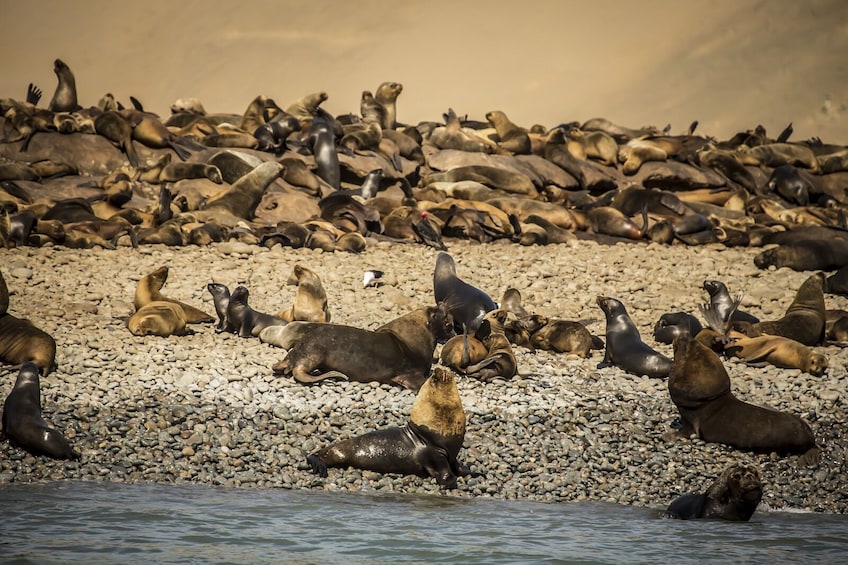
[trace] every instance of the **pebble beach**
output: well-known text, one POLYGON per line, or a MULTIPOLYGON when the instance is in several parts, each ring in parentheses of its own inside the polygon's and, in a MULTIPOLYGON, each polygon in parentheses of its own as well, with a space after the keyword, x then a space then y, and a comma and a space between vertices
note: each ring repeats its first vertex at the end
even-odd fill
MULTIPOLYGON (((313 474, 304 460, 308 453, 335 441, 382 427, 405 425, 415 394, 392 386, 332 381, 306 386, 273 375, 270 368, 285 352, 256 339, 214 332, 213 324, 193 325, 194 334, 180 337, 135 337, 125 326, 138 279, 164 264, 171 269, 162 293, 215 314, 207 282, 248 286, 251 307, 270 314, 291 305, 296 287, 285 284, 296 262, 318 273, 326 290, 333 322, 372 329, 433 300, 432 273, 437 251, 423 246, 371 241, 362 255, 223 242, 205 247, 121 246, 116 250, 24 247, 0 251, 0 264, 11 294, 9 313, 30 319, 57 340, 57 369, 41 380, 43 417, 63 433, 82 456, 79 461, 59 461, 33 456, 0 440, 0 484, 60 480, 175 483, 330 491, 440 493, 446 496, 558 502, 590 500, 663 508, 678 494, 703 490, 728 465, 745 462, 759 468, 765 489, 761 509, 845 513, 848 509, 844 480, 848 466, 848 445, 844 432, 848 352, 835 345, 814 348, 829 357, 829 369, 823 378, 770 366, 749 366, 738 360, 725 361, 736 397, 798 415, 810 424, 823 454, 819 465, 804 468, 797 457, 750 453, 694 439, 667 441, 661 436, 679 424, 677 410, 669 398, 666 380, 632 376, 617 368, 596 369, 604 350, 595 350, 588 359, 515 347, 519 374, 511 380, 486 383, 459 376, 458 386, 467 416, 467 431, 459 459, 486 476, 460 479, 456 490, 442 491, 433 479, 331 468, 326 479, 313 474), (368 268, 385 271, 382 286, 363 288, 361 277, 368 268)), ((484 245, 466 240, 445 239, 461 278, 499 299, 507 287, 518 288, 528 311, 586 323, 589 331, 604 338, 604 317, 594 300, 599 294, 621 299, 648 344, 671 357, 672 349, 653 340, 652 328, 663 312, 694 312, 708 298, 701 286, 705 278, 725 281, 732 294, 744 294, 743 309, 763 319, 780 318, 809 272, 756 268, 752 258, 762 249, 627 243, 604 245, 591 241, 524 247, 500 240, 484 245)), ((10 392, 18 370, 0 365, 0 398, 10 392)), ((826 308, 848 309, 847 298, 826 294, 826 308)))

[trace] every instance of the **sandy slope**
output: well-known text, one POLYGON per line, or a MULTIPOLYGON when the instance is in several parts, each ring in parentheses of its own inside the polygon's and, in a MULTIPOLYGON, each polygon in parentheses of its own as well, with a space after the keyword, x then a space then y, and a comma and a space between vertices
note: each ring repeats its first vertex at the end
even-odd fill
POLYGON ((335 113, 358 112, 360 92, 392 79, 406 87, 399 103, 399 118, 407 122, 438 119, 449 106, 480 120, 488 109, 502 109, 519 125, 546 124, 603 116, 628 126, 671 124, 674 132, 683 131, 694 118, 700 120, 700 131, 722 138, 761 123, 774 135, 792 120, 797 140, 816 135, 828 141, 848 144, 848 4, 842 0, 717 0, 684 3, 644 0, 639 3, 605 0, 589 3, 549 0, 515 3, 474 0, 457 3, 441 0, 332 2, 328 0, 254 0, 219 4, 199 1, 125 3, 4 0, 2 7, 5 32, 0 37, 0 97, 23 98, 29 81, 41 85, 47 104, 56 82, 51 68, 54 57, 63 58, 75 72, 82 105, 94 104, 107 91, 126 102, 132 94, 153 110, 164 114, 176 98, 198 96, 210 112, 241 112, 252 98, 262 92, 284 106, 306 93, 324 89, 330 96, 324 107, 335 113))

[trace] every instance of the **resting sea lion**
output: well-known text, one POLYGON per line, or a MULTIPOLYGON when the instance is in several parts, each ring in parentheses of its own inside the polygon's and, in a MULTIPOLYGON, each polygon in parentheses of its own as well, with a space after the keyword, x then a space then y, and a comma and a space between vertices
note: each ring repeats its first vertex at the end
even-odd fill
POLYGON ((508 312, 502 309, 496 309, 489 312, 484 316, 483 321, 478 333, 489 332, 481 340, 487 351, 485 358, 480 361, 465 368, 465 374, 485 382, 495 378, 510 379, 517 373, 517 363, 509 341, 504 332, 504 326, 508 312))
POLYGON ((0 361, 14 365, 18 365, 30 361, 36 365, 44 376, 55 367, 56 343, 52 336, 35 326, 28 320, 19 318, 7 312, 9 301, 9 292, 3 276, 0 271, 0 361))
POLYGON ((827 356, 814 351, 809 347, 789 338, 775 335, 764 335, 756 337, 749 337, 736 331, 728 334, 729 341, 724 347, 724 352, 751 363, 765 362, 780 368, 790 368, 799 369, 814 376, 823 376, 828 366, 828 360, 827 356))
POLYGON ((753 467, 742 465, 734 465, 724 470, 720 476, 702 494, 687 494, 680 496, 673 501, 665 512, 666 517, 679 519, 720 519, 732 521, 749 521, 763 497, 763 486, 758 471, 753 467))
POLYGON ((443 346, 440 352, 440 363, 461 374, 465 374, 465 370, 468 366, 473 365, 485 359, 487 352, 487 348, 480 340, 473 336, 469 336, 467 332, 450 338, 443 346))
POLYGON ((802 461, 806 464, 817 464, 821 456, 812 431, 802 419, 794 415, 743 402, 733 395, 729 376, 720 358, 710 347, 686 334, 681 334, 674 341, 674 363, 669 375, 668 388, 672 402, 677 406, 682 424, 681 430, 665 434, 664 438, 687 437, 694 434, 706 442, 724 443, 736 448, 758 452, 775 452, 779 454, 803 454, 802 461))
POLYGON ((272 367, 275 373, 290 375, 300 383, 312 383, 334 377, 360 382, 376 382, 396 384, 417 392, 429 372, 437 340, 449 338, 452 334, 453 322, 445 304, 416 309, 372 331, 344 325, 301 322, 293 322, 278 334, 278 342, 290 346, 287 356, 272 367), (287 333, 296 333, 296 340, 289 340, 287 333))
POLYGON ((161 294, 161 290, 167 280, 169 269, 167 266, 163 266, 139 279, 134 296, 134 306, 137 310, 149 303, 155 301, 163 301, 172 302, 181 306, 185 313, 186 323, 209 323, 214 322, 214 318, 202 311, 194 307, 177 300, 168 298, 161 294))
POLYGON ((693 336, 697 336, 703 328, 699 320, 692 315, 684 312, 677 312, 663 314, 655 325, 653 334, 655 339, 659 342, 669 345, 673 343, 674 338, 682 332, 686 332, 693 336))
POLYGON ((131 333, 138 336, 154 335, 165 337, 172 335, 185 335, 189 333, 186 326, 186 314, 182 307, 177 303, 165 301, 153 301, 147 303, 138 309, 132 315, 127 322, 127 326, 131 333))
POLYGON ((80 454, 75 451, 61 432, 49 427, 42 417, 39 374, 37 366, 31 362, 25 362, 21 368, 14 386, 5 401, 2 418, 3 432, 13 445, 16 445, 35 455, 45 455, 58 459, 80 459, 80 454))
POLYGON ((623 304, 614 298, 598 296, 596 300, 606 317, 606 338, 605 355, 603 361, 597 365, 598 369, 613 366, 617 366, 632 374, 657 378, 667 378, 672 365, 671 359, 653 349, 642 341, 638 330, 628 314, 623 304))
POLYGON ((256 337, 265 328, 271 326, 285 325, 287 320, 255 310, 248 305, 249 293, 247 288, 240 285, 233 290, 227 303, 226 316, 226 321, 240 337, 256 337))
POLYGON ((352 467, 383 473, 409 474, 435 478, 438 484, 446 488, 456 488, 457 476, 479 476, 457 460, 457 456, 464 440, 466 418, 452 372, 437 365, 432 374, 422 385, 413 404, 408 424, 402 428, 396 427, 378 430, 332 444, 307 456, 307 461, 316 474, 326 478, 328 467, 352 467))
POLYGON ((764 334, 776 335, 789 338, 809 346, 823 344, 825 340, 825 324, 826 316, 823 289, 825 278, 823 273, 816 273, 805 280, 797 292, 795 297, 782 318, 772 321, 761 321, 750 325, 755 335, 764 334))
POLYGON ((472 334, 477 331, 486 313, 497 308, 491 297, 482 290, 463 281, 456 275, 456 267, 454 259, 447 252, 440 252, 437 257, 434 273, 434 294, 436 302, 445 304, 454 321, 455 328, 460 331, 464 327, 472 334))
POLYGON ((554 351, 560 353, 572 353, 580 357, 588 358, 592 349, 601 349, 605 346, 600 338, 594 336, 579 322, 556 319, 547 319, 543 326, 532 333, 530 340, 533 347, 540 349, 554 351))
POLYGON ((287 321, 330 322, 330 315, 327 303, 326 293, 320 279, 317 274, 300 264, 296 264, 286 284, 297 284, 297 289, 293 306, 277 314, 277 316, 287 321))

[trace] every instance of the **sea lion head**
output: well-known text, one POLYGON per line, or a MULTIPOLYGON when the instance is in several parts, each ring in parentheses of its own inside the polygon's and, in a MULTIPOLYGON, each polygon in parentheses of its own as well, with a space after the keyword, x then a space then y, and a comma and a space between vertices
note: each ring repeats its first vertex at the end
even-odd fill
POLYGON ((432 373, 419 389, 411 410, 410 422, 429 435, 435 435, 437 440, 442 438, 455 440, 464 437, 466 419, 453 372, 444 366, 436 365, 432 373))
POLYGON ((820 376, 824 375, 829 365, 827 356, 819 353, 811 353, 810 357, 805 368, 805 371, 814 376, 820 376))
POLYGON ((598 305, 604 313, 608 321, 609 320, 620 315, 627 315, 626 309, 622 302, 614 298, 608 297, 597 296, 596 301, 598 305))
POLYGON ((724 470, 709 489, 708 495, 723 504, 734 502, 739 502, 756 507, 762 497, 763 492, 762 483, 758 471, 753 467, 742 465, 735 465, 724 470))
POLYGON ((447 306, 444 302, 440 302, 435 306, 427 307, 428 327, 436 342, 443 341, 455 335, 454 328, 454 321, 449 311, 447 306))
POLYGON ((726 291, 726 286, 722 282, 715 280, 705 280, 703 283, 703 289, 707 292, 711 298, 716 295, 723 290, 726 291))
POLYGON ((249 296, 249 291, 244 285, 238 285, 232 292, 230 296, 230 305, 247 305, 248 300, 249 296))
POLYGON ((227 286, 221 283, 207 283, 207 289, 213 297, 216 300, 222 297, 228 297, 230 293, 227 286))

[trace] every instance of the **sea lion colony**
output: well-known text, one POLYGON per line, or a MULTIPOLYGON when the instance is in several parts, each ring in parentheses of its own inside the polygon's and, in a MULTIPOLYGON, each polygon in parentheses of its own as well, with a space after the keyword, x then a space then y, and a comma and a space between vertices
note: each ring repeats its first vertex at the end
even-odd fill
MULTIPOLYGON (((632 130, 601 120, 522 129, 510 123, 503 112, 489 112, 489 124, 463 120, 450 110, 442 123, 428 122, 406 127, 396 122, 397 82, 393 94, 378 101, 364 92, 360 114, 332 117, 319 107, 327 93, 306 96, 283 110, 263 95, 256 98, 242 115, 208 115, 198 101, 177 101, 166 121, 145 110, 136 99, 129 110, 107 95, 93 108, 38 109, 39 91, 30 86, 25 103, 6 98, 0 104, 4 117, 0 172, 4 213, 0 236, 5 246, 54 244, 74 247, 164 244, 205 244, 229 238, 260 245, 362 250, 368 240, 415 242, 445 249, 442 237, 463 237, 485 242, 503 238, 527 245, 593 238, 606 242, 645 240, 683 246, 719 242, 729 246, 780 244, 757 257, 756 265, 832 270, 844 265, 846 148, 812 141, 790 144, 791 126, 773 141, 761 127, 722 142, 694 135, 694 125, 682 136, 647 128, 632 130), (360 236, 362 245, 341 244, 352 236, 360 236)), ((514 319, 504 335, 532 334, 514 319)), ((175 332, 185 331, 185 319, 175 332)))

